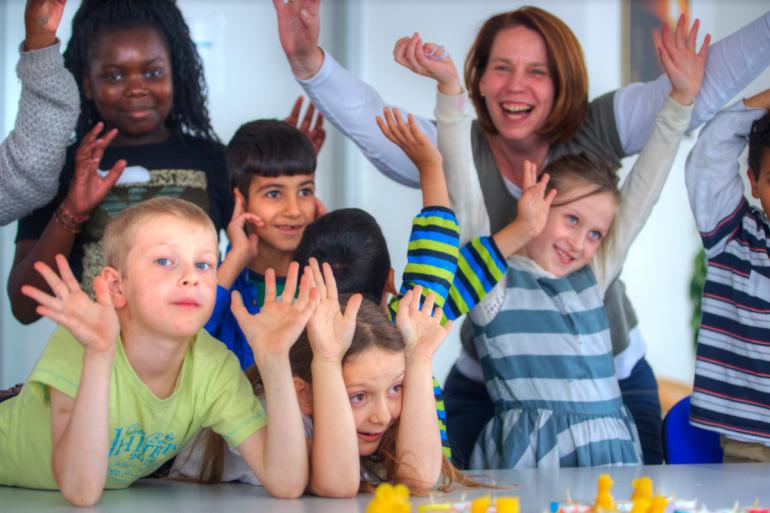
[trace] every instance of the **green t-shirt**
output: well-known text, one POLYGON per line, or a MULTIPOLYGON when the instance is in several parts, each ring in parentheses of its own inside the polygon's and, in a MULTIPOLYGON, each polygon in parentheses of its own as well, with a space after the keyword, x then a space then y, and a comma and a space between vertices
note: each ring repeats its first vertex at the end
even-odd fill
MULTIPOLYGON (((171 396, 161 400, 140 380, 128 361, 121 340, 118 345, 110 379, 109 400, 109 453, 108 474, 105 488, 125 488, 136 480, 150 474, 172 457, 204 427, 210 427, 225 438, 230 446, 237 446, 266 424, 266 416, 235 356, 220 342, 201 329, 192 340, 182 365, 176 386, 171 396)), ((83 348, 66 329, 59 327, 53 334, 44 352, 19 395, 0 404, 0 484, 46 489, 57 489, 51 470, 52 441, 49 386, 75 399, 82 371, 83 348)))

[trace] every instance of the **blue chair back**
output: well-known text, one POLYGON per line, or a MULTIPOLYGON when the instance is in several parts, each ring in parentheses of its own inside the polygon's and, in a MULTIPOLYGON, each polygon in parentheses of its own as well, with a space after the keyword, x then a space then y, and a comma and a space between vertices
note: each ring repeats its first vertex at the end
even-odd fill
POLYGON ((677 402, 667 414, 663 423, 664 453, 666 462, 670 464, 723 463, 723 453, 720 443, 720 435, 716 432, 692 426, 689 422, 691 395, 677 402))

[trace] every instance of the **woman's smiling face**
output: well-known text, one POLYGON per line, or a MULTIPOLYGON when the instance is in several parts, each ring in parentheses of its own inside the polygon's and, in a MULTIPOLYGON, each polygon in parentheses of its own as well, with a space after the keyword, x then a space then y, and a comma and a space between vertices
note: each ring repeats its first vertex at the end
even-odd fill
POLYGON ((538 142, 539 137, 537 133, 544 125, 550 114, 554 103, 554 86, 550 71, 548 55, 543 38, 536 32, 524 26, 517 26, 502 30, 495 36, 488 61, 480 80, 479 86, 492 122, 503 139, 525 143, 530 142, 538 142))

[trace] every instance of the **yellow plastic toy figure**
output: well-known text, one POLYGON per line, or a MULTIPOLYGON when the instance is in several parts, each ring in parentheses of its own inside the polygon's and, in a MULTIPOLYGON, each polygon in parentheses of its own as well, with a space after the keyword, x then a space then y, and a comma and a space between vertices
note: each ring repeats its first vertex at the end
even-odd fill
POLYGON ((638 499, 645 499, 651 502, 653 495, 653 484, 652 479, 646 476, 643 476, 631 482, 634 490, 631 497, 631 500, 634 501, 638 499))
POLYGON ((471 513, 487 513, 491 504, 491 496, 484 496, 474 499, 471 503, 471 513))
POLYGON ((411 513, 411 505, 409 501, 409 491, 407 487, 401 484, 398 484, 394 486, 388 483, 382 483, 376 489, 373 498, 367 507, 366 513, 411 513))
POLYGON ((653 500, 649 509, 649 513, 664 513, 669 501, 668 497, 662 496, 656 496, 651 499, 653 500))
POLYGON ((637 497, 632 500, 632 505, 630 513, 649 513, 650 508, 652 503, 651 499, 643 497, 637 497))
POLYGON ((519 513, 520 510, 519 505, 519 501, 518 497, 499 497, 496 501, 496 513, 519 513))
POLYGON ((598 513, 601 512, 613 512, 616 508, 614 499, 610 492, 613 484, 611 476, 607 474, 601 474, 598 479, 597 486, 597 494, 594 505, 594 511, 598 513))

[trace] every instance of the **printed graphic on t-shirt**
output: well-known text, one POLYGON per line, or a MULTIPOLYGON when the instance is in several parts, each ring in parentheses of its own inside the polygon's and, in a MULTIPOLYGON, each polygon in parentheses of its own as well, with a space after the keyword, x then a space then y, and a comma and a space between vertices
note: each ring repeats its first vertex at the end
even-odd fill
POLYGON ((84 224, 82 237, 83 243, 82 273, 81 282, 82 289, 93 297, 92 287, 94 278, 99 275, 104 265, 104 258, 101 240, 106 226, 110 220, 129 207, 155 197, 165 197, 180 198, 191 202, 201 207, 204 211, 209 212, 209 198, 207 192, 207 177, 204 171, 189 169, 159 169, 150 171, 151 180, 142 184, 133 183, 122 185, 115 185, 102 202, 91 214, 90 219, 84 224))
POLYGON ((148 434, 136 423, 125 428, 121 427, 116 428, 109 452, 108 479, 114 482, 129 484, 146 475, 176 454, 178 446, 175 442, 174 432, 168 433, 161 432, 148 434))

